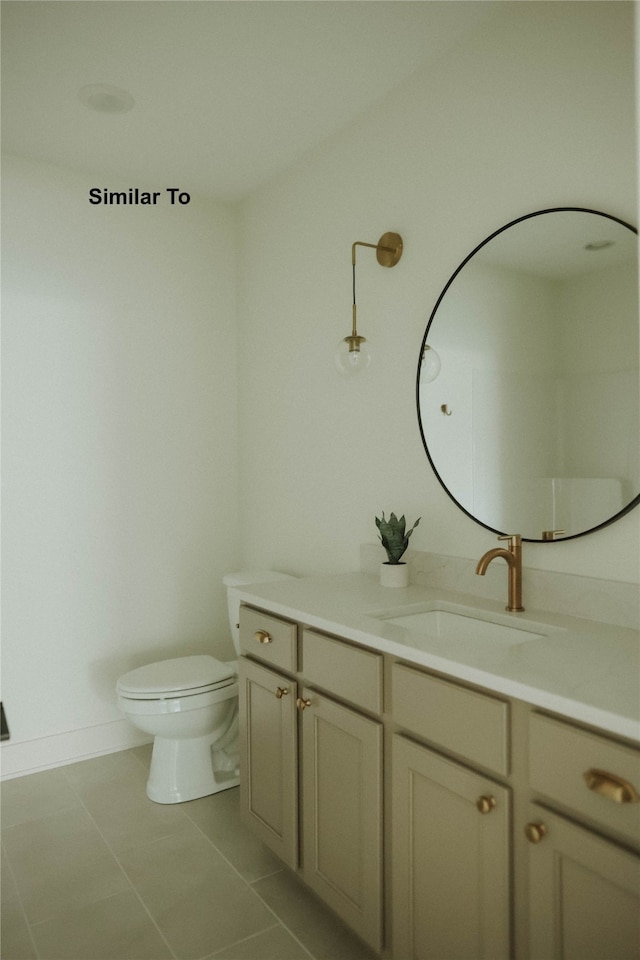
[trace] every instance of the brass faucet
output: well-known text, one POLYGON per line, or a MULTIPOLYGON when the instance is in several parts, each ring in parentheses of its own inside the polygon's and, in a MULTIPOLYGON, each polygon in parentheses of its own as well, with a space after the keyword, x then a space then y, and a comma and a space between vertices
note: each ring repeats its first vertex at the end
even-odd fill
POLYGON ((475 573, 484 576, 490 563, 495 559, 501 557, 505 559, 508 565, 508 604, 505 609, 511 612, 521 612, 525 609, 522 604, 522 543, 521 536, 517 534, 498 537, 498 540, 508 540, 508 549, 500 548, 495 548, 485 553, 478 562, 475 573))

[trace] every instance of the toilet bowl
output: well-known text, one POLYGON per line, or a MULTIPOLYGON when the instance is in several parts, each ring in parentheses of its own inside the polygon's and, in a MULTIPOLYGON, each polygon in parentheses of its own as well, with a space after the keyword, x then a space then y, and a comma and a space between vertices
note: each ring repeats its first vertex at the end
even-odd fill
POLYGON ((235 662, 223 663, 210 656, 204 655, 162 661, 134 670, 120 678, 117 685, 118 705, 135 727, 155 737, 147 789, 148 797, 158 803, 176 803, 195 799, 238 784, 237 758, 232 747, 232 740, 237 737, 238 682, 235 662))
MULTIPOLYGON (((185 802, 236 786, 239 782, 238 753, 238 692, 237 661, 221 661, 209 655, 197 655, 159 661, 133 670, 120 677, 116 689, 119 708, 137 728, 155 738, 147 786, 147 796, 155 802, 167 804, 185 802)), ((235 651, 239 654, 239 586, 288 578, 285 574, 259 571, 226 575, 224 581, 227 591, 229 619, 235 651)))

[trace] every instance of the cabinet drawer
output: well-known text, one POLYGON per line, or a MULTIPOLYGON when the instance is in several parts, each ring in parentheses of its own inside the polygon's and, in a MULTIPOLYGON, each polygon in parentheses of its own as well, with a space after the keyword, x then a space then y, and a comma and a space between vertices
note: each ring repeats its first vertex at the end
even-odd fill
POLYGON ((610 829, 614 830, 638 844, 640 840, 640 802, 633 800, 633 792, 628 793, 617 781, 621 780, 630 785, 636 796, 640 795, 640 751, 541 714, 532 713, 529 723, 529 769, 531 788, 610 829), (592 784, 592 789, 587 785, 587 778, 592 784))
POLYGON ((338 697, 362 708, 378 714, 382 713, 383 657, 379 654, 352 646, 342 641, 333 639, 310 630, 304 630, 303 635, 303 670, 306 682, 319 686, 338 697))
POLYGON ((505 775, 509 773, 508 703, 487 695, 429 675, 413 668, 396 663, 393 667, 392 695, 393 701, 393 719, 406 729, 440 746, 487 768, 505 775))
POLYGON ((285 670, 293 672, 297 666, 296 642, 297 638, 297 625, 246 606, 240 606, 240 643, 242 652, 285 670))

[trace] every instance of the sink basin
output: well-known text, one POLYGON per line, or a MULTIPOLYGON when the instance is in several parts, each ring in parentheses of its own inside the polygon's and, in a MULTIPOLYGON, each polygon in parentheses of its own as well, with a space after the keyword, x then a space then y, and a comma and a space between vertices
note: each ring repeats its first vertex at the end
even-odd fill
POLYGON ((476 611, 466 608, 456 608, 452 605, 440 604, 417 610, 413 608, 410 612, 390 611, 377 617, 388 623, 396 624, 413 633, 426 634, 444 639, 488 641, 505 645, 519 644, 545 636, 547 632, 537 632, 537 624, 529 623, 509 624, 501 622, 502 618, 489 619, 490 615, 483 611, 476 611))

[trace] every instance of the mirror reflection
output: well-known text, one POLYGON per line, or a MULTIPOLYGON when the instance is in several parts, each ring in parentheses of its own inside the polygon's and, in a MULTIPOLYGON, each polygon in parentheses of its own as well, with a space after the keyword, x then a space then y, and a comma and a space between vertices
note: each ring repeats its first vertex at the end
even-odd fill
POLYGON ((521 533, 526 540, 562 539, 582 535, 617 519, 640 500, 640 407, 637 231, 627 223, 605 214, 577 207, 539 211, 505 225, 476 247, 450 278, 432 313, 421 348, 417 390, 419 424, 428 457, 441 483, 457 505, 481 524, 499 533, 521 533))

